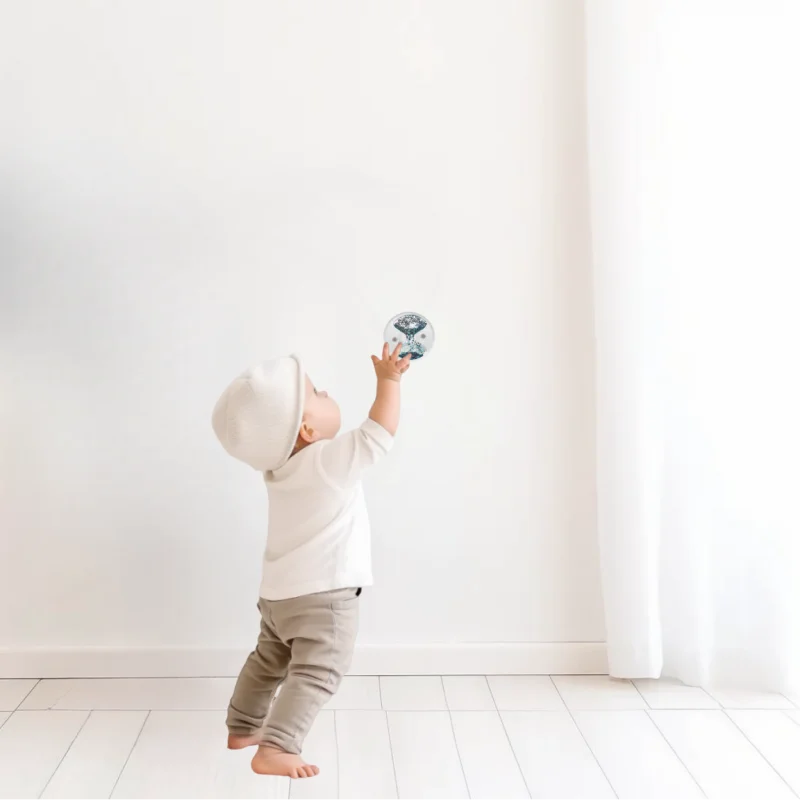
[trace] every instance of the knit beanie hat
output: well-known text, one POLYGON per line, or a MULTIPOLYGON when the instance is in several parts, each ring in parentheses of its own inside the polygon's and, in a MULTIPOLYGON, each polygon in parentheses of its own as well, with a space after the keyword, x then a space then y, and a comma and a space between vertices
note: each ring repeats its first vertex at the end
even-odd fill
POLYGON ((293 451, 301 425, 304 404, 305 372, 298 357, 293 355, 265 362, 248 370, 232 382, 219 399, 213 411, 212 424, 215 434, 226 451, 235 458, 262 472, 273 471, 284 465, 293 451))

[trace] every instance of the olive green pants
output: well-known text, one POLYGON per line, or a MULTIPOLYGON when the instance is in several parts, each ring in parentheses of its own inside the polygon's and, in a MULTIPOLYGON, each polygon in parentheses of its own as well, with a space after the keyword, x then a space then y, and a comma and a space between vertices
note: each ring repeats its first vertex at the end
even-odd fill
POLYGON ((261 743, 279 747, 287 752, 299 754, 305 737, 319 711, 336 692, 343 676, 350 667, 358 626, 358 609, 360 589, 352 588, 277 601, 260 600, 259 607, 262 617, 260 635, 255 649, 249 656, 238 678, 228 710, 227 725, 231 734, 249 735, 261 730, 261 743))

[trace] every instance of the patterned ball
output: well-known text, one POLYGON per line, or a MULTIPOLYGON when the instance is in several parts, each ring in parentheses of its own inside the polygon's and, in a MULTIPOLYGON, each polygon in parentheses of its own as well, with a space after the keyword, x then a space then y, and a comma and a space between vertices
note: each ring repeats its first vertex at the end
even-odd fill
POLYGON ((428 320, 422 315, 412 312, 406 312, 393 317, 388 323, 384 332, 384 339, 389 345, 390 351, 393 351, 397 344, 402 344, 401 357, 410 353, 412 360, 419 359, 428 353, 433 347, 435 339, 434 329, 428 320))

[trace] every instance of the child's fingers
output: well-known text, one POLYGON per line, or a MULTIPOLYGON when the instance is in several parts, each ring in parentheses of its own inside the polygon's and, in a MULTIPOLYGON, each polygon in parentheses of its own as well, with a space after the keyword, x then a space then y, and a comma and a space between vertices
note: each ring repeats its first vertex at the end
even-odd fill
POLYGON ((389 347, 387 342, 385 342, 383 346, 382 355, 382 359, 385 360, 389 357, 389 347))
POLYGON ((379 362, 378 356, 372 355, 371 358, 373 365, 377 365, 379 362))
POLYGON ((391 356, 392 360, 397 360, 399 354, 402 349, 402 343, 398 343, 393 352, 391 356))

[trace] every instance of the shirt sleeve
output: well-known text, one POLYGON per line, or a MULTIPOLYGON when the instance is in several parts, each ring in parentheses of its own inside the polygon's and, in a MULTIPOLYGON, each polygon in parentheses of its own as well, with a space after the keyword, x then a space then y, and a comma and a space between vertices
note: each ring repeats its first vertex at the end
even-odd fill
POLYGON ((373 465, 391 449, 393 442, 393 436, 374 420, 367 419, 360 427, 325 443, 320 456, 320 467, 326 481, 338 488, 346 488, 360 480, 363 470, 373 465))

